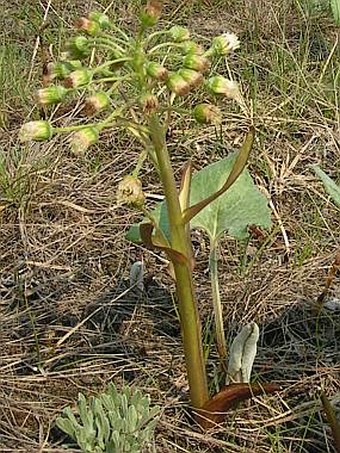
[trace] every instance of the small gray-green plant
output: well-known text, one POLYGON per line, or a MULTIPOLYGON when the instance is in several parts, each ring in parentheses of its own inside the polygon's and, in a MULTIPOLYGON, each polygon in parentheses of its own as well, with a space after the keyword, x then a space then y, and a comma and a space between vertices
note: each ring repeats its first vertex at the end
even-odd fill
POLYGON ((75 415, 70 407, 66 407, 56 421, 57 426, 75 441, 84 453, 139 453, 152 444, 155 429, 160 411, 158 406, 150 408, 150 398, 144 395, 138 390, 134 390, 126 386, 119 391, 114 384, 110 383, 106 392, 94 397, 85 398, 83 394, 79 394, 75 415))

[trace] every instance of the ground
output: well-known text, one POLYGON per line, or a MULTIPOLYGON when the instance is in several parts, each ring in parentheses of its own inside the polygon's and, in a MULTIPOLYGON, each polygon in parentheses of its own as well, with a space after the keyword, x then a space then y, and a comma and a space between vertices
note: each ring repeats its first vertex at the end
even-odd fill
MULTIPOLYGON (((260 339, 253 374, 254 381, 277 383, 282 390, 272 395, 255 398, 230 412, 223 426, 203 434, 190 418, 188 391, 172 282, 167 273, 163 255, 126 242, 125 235, 130 223, 140 218, 138 212, 117 206, 115 194, 119 180, 133 169, 140 150, 137 140, 112 130, 82 159, 71 155, 65 141, 53 140, 47 144, 21 145, 16 136, 22 123, 39 115, 31 95, 40 84, 43 60, 37 36, 56 53, 78 16, 92 9, 107 7, 108 13, 126 28, 133 29, 138 1, 96 2, 69 1, 39 2, 4 2, 0 23, 0 309, 1 313, 0 336, 0 451, 64 452, 65 437, 55 426, 55 418, 67 404, 74 405, 79 391, 87 395, 99 394, 112 379, 119 386, 125 383, 142 389, 162 410, 154 441, 156 452, 334 452, 333 439, 319 400, 322 388, 337 409, 340 402, 340 311, 319 310, 315 304, 325 287, 325 279, 339 249, 340 226, 339 209, 329 200, 310 166, 318 164, 339 183, 340 171, 340 64, 339 31, 328 8, 328 2, 263 0, 165 2, 164 24, 175 23, 188 26, 200 41, 229 30, 238 34, 242 47, 231 59, 230 66, 252 108, 257 137, 248 168, 259 188, 268 198, 272 212, 273 230, 252 236, 246 245, 227 236, 222 240, 220 266, 225 325, 229 342, 246 322, 255 321, 260 325, 260 339), (127 291, 129 270, 135 260, 144 260, 148 285, 141 299, 127 291)), ((221 132, 209 126, 199 129, 188 122, 175 123, 168 142, 178 171, 190 156, 196 169, 237 149, 249 121, 231 102, 226 110, 221 132)), ((211 337, 213 323, 209 281, 207 277, 207 237, 194 231, 197 291, 205 338, 211 337)), ((146 165, 142 175, 143 185, 150 198, 162 193, 151 165, 146 165)), ((216 375, 217 353, 212 345, 208 366, 210 377, 216 375)), ((340 297, 339 276, 335 277, 327 297, 340 297)))

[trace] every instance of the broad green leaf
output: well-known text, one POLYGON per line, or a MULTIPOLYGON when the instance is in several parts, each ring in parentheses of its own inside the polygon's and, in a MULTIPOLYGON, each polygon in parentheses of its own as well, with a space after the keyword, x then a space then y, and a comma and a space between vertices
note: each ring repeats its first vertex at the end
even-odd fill
MULTIPOLYGON (((249 236, 247 229, 248 225, 254 224, 266 228, 271 226, 270 210, 268 206, 266 198, 262 195, 255 185, 248 171, 244 170, 233 185, 222 195, 206 207, 193 218, 191 224, 193 228, 202 228, 208 233, 212 241, 216 241, 225 231, 230 235, 238 239, 243 239, 249 236)), ((224 159, 212 164, 198 172, 194 177, 191 193, 191 204, 197 203, 202 199, 217 191, 224 183, 232 169, 236 158, 236 153, 224 159)))
POLYGON ((255 134, 255 129, 251 127, 241 148, 234 159, 233 164, 223 184, 213 192, 200 199, 195 203, 191 203, 190 207, 183 212, 183 216, 185 223, 189 222, 192 219, 207 206, 217 199, 223 194, 232 186, 242 173, 246 166, 249 155, 253 145, 255 134))
MULTIPOLYGON (((202 228, 207 232, 213 241, 217 240, 226 230, 230 235, 238 239, 248 238, 247 226, 253 224, 267 228, 271 227, 270 211, 266 199, 256 187, 248 171, 244 170, 233 185, 222 195, 197 214, 191 221, 191 228, 202 228)), ((210 165, 202 169, 193 176, 191 189, 190 204, 194 205, 220 189, 227 179, 233 167, 237 154, 234 153, 226 158, 210 165)), ((160 228, 165 236, 169 239, 169 224, 165 202, 161 202, 152 214, 157 219, 160 228)), ((139 226, 133 224, 126 237, 133 242, 140 242, 139 226)))
POLYGON ((313 168, 317 176, 320 178, 324 185, 326 191, 337 205, 340 206, 340 187, 322 170, 319 166, 315 165, 313 168))

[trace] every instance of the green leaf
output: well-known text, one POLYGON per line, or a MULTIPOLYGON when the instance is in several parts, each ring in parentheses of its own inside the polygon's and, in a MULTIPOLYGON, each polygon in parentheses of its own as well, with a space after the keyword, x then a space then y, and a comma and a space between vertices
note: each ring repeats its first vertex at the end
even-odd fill
POLYGON ((337 205, 340 206, 340 187, 322 170, 319 166, 315 165, 313 168, 317 176, 320 178, 324 185, 326 191, 337 205))
MULTIPOLYGON (((267 228, 271 227, 270 211, 266 199, 255 186, 248 171, 244 170, 229 190, 212 202, 196 215, 191 222, 191 228, 202 228, 208 233, 212 241, 216 241, 226 230, 230 235, 238 239, 248 238, 247 226, 253 224, 267 228)), ((226 158, 210 165, 197 172, 193 177, 192 182, 190 202, 194 205, 220 189, 228 178, 237 157, 236 152, 226 158)), ((165 236, 169 238, 169 224, 165 202, 161 202, 152 214, 158 222, 160 228, 165 236)), ((126 237, 134 242, 140 242, 139 227, 133 224, 126 237)))
POLYGON ((333 15, 334 20, 337 25, 340 25, 340 0, 331 0, 331 7, 333 15))
POLYGON ((251 127, 241 148, 235 155, 236 156, 233 162, 233 164, 225 179, 221 184, 214 192, 210 193, 203 198, 201 198, 195 203, 191 202, 191 206, 183 212, 183 216, 185 223, 187 223, 206 207, 223 194, 235 183, 245 168, 251 150, 253 145, 255 133, 255 129, 251 127))
MULTIPOLYGON (((168 241, 170 240, 169 221, 167 212, 166 203, 165 201, 157 204, 156 208, 151 213, 153 217, 157 222, 158 227, 168 241)), ((140 225, 143 223, 150 223, 149 219, 144 219, 143 221, 137 224, 133 224, 128 231, 126 235, 126 239, 132 242, 137 243, 142 243, 140 231, 140 225)))
MULTIPOLYGON (((226 230, 230 235, 238 239, 243 239, 249 236, 247 229, 248 225, 254 224, 266 228, 271 226, 270 210, 266 199, 256 187, 248 171, 244 170, 233 185, 222 195, 206 207, 193 218, 191 223, 192 227, 204 229, 209 235, 212 241, 216 241, 226 230)), ((232 169, 237 155, 233 154, 226 158, 208 166, 197 173, 193 179, 193 184, 191 194, 191 203, 197 203, 202 199, 217 191, 224 183, 232 169)))
POLYGON ((76 438, 75 426, 74 425, 70 419, 59 416, 56 419, 56 424, 58 428, 67 434, 74 439, 76 438))

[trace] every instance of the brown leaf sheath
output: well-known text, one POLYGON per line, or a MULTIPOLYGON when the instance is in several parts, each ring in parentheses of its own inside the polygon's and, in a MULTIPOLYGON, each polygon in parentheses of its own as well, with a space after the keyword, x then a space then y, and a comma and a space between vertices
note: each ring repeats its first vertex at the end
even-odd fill
POLYGON ((279 390, 281 388, 276 384, 273 383, 257 384, 235 383, 224 387, 219 393, 214 396, 200 409, 195 412, 195 418, 196 420, 204 430, 209 429, 222 422, 225 416, 225 413, 238 403, 246 400, 254 396, 257 396, 266 393, 270 394, 279 390))

